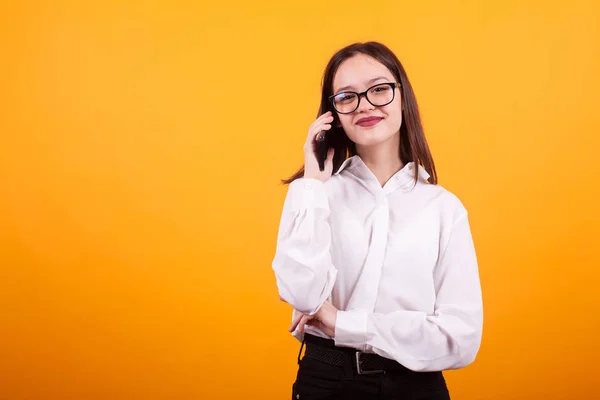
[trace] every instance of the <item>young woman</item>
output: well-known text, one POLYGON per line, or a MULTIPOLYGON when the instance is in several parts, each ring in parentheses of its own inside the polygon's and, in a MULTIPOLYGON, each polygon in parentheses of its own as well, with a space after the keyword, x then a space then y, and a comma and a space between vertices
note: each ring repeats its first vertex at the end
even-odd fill
POLYGON ((340 50, 333 56, 325 69, 319 115, 309 128, 304 150, 304 166, 286 182, 289 186, 282 213, 273 266, 281 299, 294 308, 290 330, 301 343, 297 378, 293 385, 293 399, 450 399, 442 371, 464 367, 474 361, 481 342, 483 317, 481 292, 477 262, 466 209, 457 197, 438 184, 433 160, 424 135, 415 96, 403 67, 391 50, 377 42, 355 43, 340 50), (322 171, 319 166, 315 147, 324 134, 331 146, 322 171))

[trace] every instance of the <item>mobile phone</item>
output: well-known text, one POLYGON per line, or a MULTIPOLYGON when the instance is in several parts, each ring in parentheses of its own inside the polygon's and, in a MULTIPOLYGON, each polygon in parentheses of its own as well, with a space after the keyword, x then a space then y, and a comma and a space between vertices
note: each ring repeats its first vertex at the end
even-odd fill
POLYGON ((335 133, 335 128, 338 123, 337 115, 333 112, 333 117, 334 119, 331 123, 332 129, 327 130, 323 130, 316 136, 315 141, 315 155, 318 162, 320 171, 324 171, 327 155, 330 148, 336 147, 336 142, 341 138, 335 133))
POLYGON ((316 138, 315 153, 319 166, 320 171, 324 171, 325 165, 325 159, 326 161, 328 151, 331 146, 329 138, 328 132, 324 129, 316 138))

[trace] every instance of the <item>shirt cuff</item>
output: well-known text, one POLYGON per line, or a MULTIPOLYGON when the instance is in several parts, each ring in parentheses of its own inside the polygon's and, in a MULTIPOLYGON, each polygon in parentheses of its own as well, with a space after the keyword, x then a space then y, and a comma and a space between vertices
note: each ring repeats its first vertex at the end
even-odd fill
POLYGON ((291 194, 291 207, 293 211, 303 210, 313 208, 320 208, 329 211, 329 205, 324 182, 317 179, 309 178, 302 178, 294 180, 289 186, 291 194))
POLYGON ((368 316, 366 311, 362 310, 353 310, 349 311, 337 311, 335 330, 335 342, 336 346, 357 348, 362 351, 365 351, 367 347, 367 332, 368 316))

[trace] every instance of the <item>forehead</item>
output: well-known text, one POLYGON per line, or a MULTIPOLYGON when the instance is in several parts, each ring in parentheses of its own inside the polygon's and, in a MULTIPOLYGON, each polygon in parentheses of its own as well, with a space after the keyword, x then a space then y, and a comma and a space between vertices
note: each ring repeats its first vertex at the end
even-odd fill
POLYGON ((392 81, 394 80, 393 75, 385 66, 375 59, 369 56, 362 54, 358 54, 342 62, 335 75, 333 83, 333 89, 334 93, 339 87, 352 86, 355 88, 364 88, 366 84, 369 80, 379 76, 385 77, 392 81))

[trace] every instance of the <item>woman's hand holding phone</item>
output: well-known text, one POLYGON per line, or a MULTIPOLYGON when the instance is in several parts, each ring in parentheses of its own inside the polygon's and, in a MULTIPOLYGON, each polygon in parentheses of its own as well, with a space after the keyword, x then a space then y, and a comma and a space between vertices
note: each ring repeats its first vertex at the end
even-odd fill
POLYGON ((317 142, 324 139, 321 135, 327 134, 326 131, 330 130, 334 119, 331 111, 328 111, 317 118, 309 127, 307 140, 304 146, 304 161, 305 167, 304 174, 304 178, 310 178, 317 179, 323 182, 327 181, 331 177, 333 168, 333 158, 334 150, 332 147, 328 150, 323 172, 320 170, 318 160, 316 154, 316 150, 317 142))

